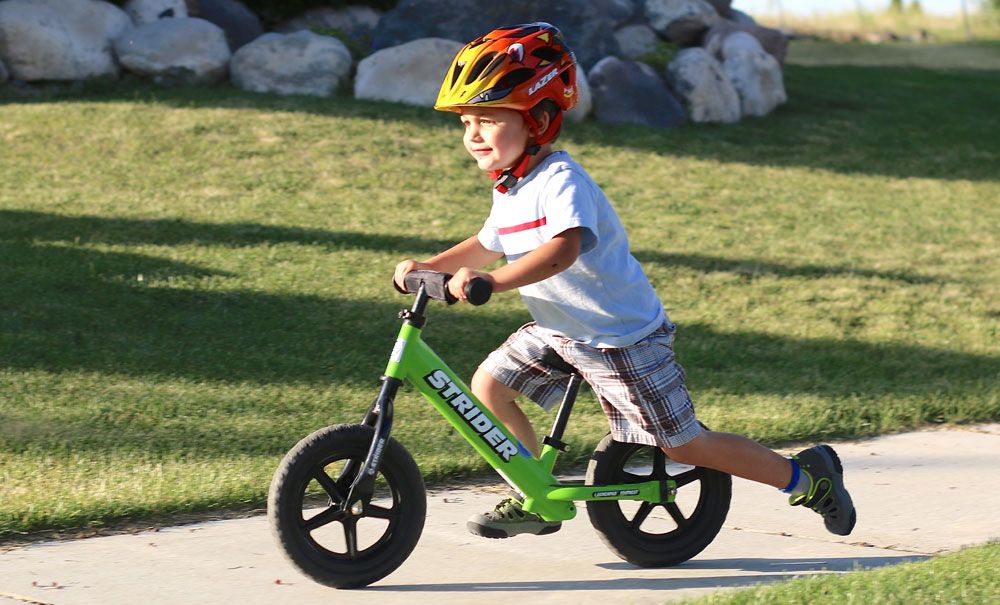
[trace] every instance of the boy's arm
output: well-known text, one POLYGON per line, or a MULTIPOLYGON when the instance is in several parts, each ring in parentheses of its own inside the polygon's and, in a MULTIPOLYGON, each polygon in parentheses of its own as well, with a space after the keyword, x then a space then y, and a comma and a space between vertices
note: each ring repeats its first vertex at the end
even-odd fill
POLYGON ((576 261, 581 249, 582 229, 578 227, 563 231, 544 244, 513 262, 488 273, 479 272, 468 266, 461 267, 454 272, 454 276, 449 283, 449 290, 455 297, 464 300, 464 286, 474 277, 483 277, 493 282, 495 292, 503 292, 544 280, 568 268, 576 261))
POLYGON ((403 261, 397 265, 394 274, 394 279, 398 286, 402 288, 404 276, 412 270, 430 270, 454 274, 464 267, 477 270, 498 260, 503 256, 503 252, 495 252, 487 249, 480 242, 477 235, 474 235, 426 261, 421 262, 410 259, 403 261))

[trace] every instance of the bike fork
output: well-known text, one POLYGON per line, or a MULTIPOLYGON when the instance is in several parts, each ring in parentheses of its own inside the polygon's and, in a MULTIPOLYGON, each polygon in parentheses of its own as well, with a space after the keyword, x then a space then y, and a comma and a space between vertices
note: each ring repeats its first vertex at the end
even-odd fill
MULTIPOLYGON (((364 506, 371 498, 374 492, 375 478, 392 428, 394 398, 403 382, 399 379, 386 376, 378 396, 364 417, 363 424, 374 427, 374 436, 366 458, 359 472, 353 481, 344 502, 344 508, 354 508, 360 502, 364 506)), ((351 459, 345 466, 343 474, 350 477, 357 463, 351 459)))

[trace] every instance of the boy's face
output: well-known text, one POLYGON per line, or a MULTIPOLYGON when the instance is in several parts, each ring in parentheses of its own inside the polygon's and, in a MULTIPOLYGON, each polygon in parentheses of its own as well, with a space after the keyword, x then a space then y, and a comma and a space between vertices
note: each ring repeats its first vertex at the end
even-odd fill
POLYGON ((518 160, 525 150, 533 133, 519 111, 503 108, 482 108, 468 107, 461 110, 460 119, 464 127, 463 141, 467 150, 477 162, 479 168, 485 171, 502 170, 509 168, 518 160))

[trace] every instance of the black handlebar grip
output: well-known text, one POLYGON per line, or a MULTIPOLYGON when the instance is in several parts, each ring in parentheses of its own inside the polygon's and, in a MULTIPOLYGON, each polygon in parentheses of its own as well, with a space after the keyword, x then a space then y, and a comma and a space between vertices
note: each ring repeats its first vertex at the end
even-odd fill
POLYGON ((426 293, 429 298, 436 300, 443 301, 449 304, 453 304, 458 301, 448 290, 447 285, 448 281, 452 276, 451 274, 425 270, 416 270, 408 273, 404 276, 404 285, 407 292, 414 293, 423 285, 426 293))
MULTIPOLYGON (((451 274, 432 271, 417 270, 407 273, 404 277, 405 290, 401 288, 393 281, 395 289, 402 293, 414 293, 423 285, 428 298, 443 301, 449 304, 454 304, 458 300, 453 297, 448 289, 448 281, 452 278, 451 274)), ((475 277, 466 284, 464 291, 466 297, 470 303, 477 306, 484 304, 490 300, 493 289, 493 283, 483 278, 475 277)))
POLYGON ((464 293, 469 303, 477 306, 485 304, 490 300, 493 290, 493 284, 489 280, 479 277, 475 277, 467 283, 464 289, 464 293))

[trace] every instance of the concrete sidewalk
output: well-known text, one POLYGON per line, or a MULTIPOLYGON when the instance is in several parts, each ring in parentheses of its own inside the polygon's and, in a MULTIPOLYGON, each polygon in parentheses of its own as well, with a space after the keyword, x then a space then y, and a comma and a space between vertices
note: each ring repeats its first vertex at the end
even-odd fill
POLYGON ((486 540, 466 534, 465 520, 473 513, 489 509, 498 499, 498 490, 452 489, 429 493, 427 525, 415 551, 399 570, 365 590, 337 591, 310 582, 286 563, 271 539, 264 517, 211 522, 137 533, 63 542, 40 543, 0 553, 0 605, 28 602, 56 604, 213 603, 222 601, 242 604, 311 603, 387 604, 492 602, 530 598, 535 603, 661 603, 789 577, 896 564, 1000 537, 1000 474, 994 471, 1000 456, 1000 423, 959 429, 924 431, 836 445, 845 467, 845 478, 858 510, 858 525, 846 540, 825 532, 820 516, 808 510, 788 508, 782 495, 771 488, 735 479, 732 507, 726 525, 713 544, 695 559, 673 569, 639 569, 616 558, 599 540, 583 511, 552 536, 521 536, 507 540, 486 540))

